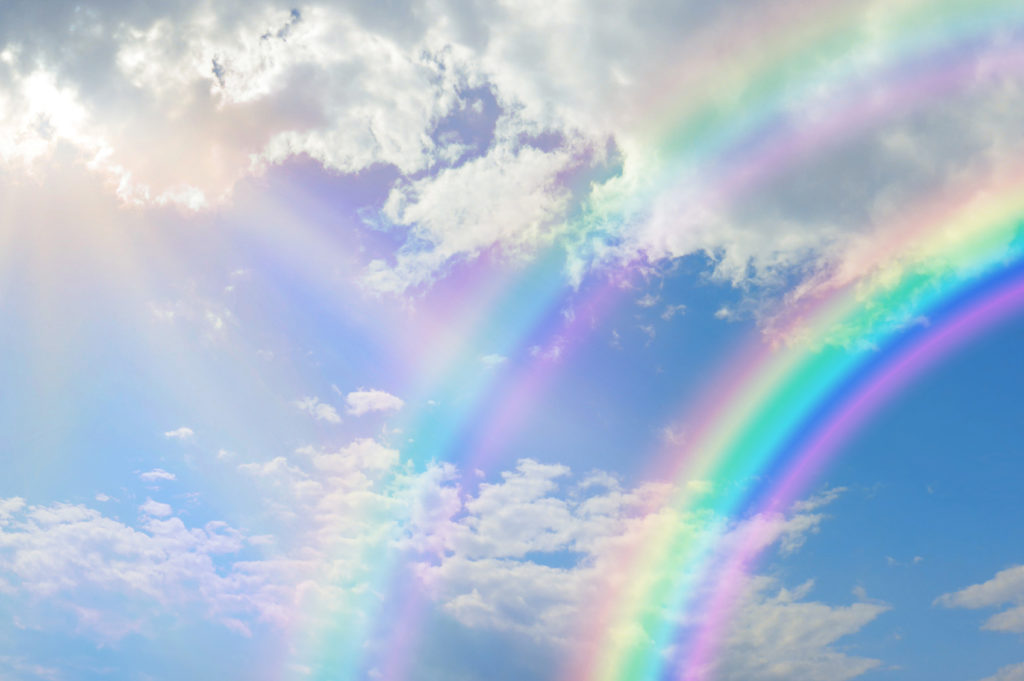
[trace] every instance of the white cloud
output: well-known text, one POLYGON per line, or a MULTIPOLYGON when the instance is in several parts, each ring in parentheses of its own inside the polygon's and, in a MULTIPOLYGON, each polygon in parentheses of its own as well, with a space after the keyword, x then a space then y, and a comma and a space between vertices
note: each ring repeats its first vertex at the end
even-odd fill
POLYGON ((735 321, 740 318, 737 310, 729 306, 721 306, 714 314, 714 318, 726 321, 735 321))
MULTIPOLYGON (((504 472, 500 483, 481 484, 479 494, 464 503, 465 514, 455 521, 458 509, 448 508, 434 523, 434 533, 443 535, 445 549, 438 563, 420 565, 421 578, 443 608, 467 627, 520 634, 543 645, 572 645, 588 603, 599 602, 597 595, 615 591, 609 584, 617 569, 614 557, 648 534, 652 523, 671 523, 684 533, 710 530, 714 523, 708 518, 677 516, 646 509, 666 491, 656 485, 625 492, 612 475, 596 473, 577 484, 568 485, 570 472, 566 467, 521 460, 514 471, 504 472), (533 556, 563 552, 579 557, 560 567, 540 563, 533 556)), ((854 633, 887 609, 885 604, 869 603, 835 606, 806 600, 811 584, 791 592, 769 579, 751 578, 744 590, 725 641, 724 663, 717 672, 724 679, 780 679, 826 681, 851 678, 879 665, 876 660, 851 656, 833 646, 840 638, 854 633)), ((795 551, 822 520, 820 515, 795 512, 789 516, 759 517, 733 527, 721 542, 726 545, 755 538, 765 547, 777 543, 782 551, 795 551)), ((815 508, 836 496, 830 494, 806 505, 815 508)))
MULTIPOLYGON (((588 604, 603 602, 621 568, 614 556, 639 550, 634 544, 650 533, 654 524, 669 523, 679 532, 696 533, 713 530, 715 519, 650 510, 667 490, 659 485, 624 491, 614 477, 597 472, 575 485, 568 485, 570 472, 566 467, 521 460, 514 471, 505 472, 500 483, 481 485, 478 495, 466 501, 464 516, 449 507, 434 523, 434 533, 443 535, 446 550, 440 553, 440 562, 420 565, 420 575, 443 609, 468 627, 525 636, 543 648, 554 646, 566 651, 583 642, 576 640, 580 618, 588 618, 588 604), (568 553, 577 557, 560 567, 545 564, 533 556, 568 553)), ((807 600, 811 583, 790 591, 770 578, 747 577, 725 637, 716 676, 727 680, 778 679, 816 681, 851 678, 879 665, 879 661, 847 655, 834 645, 843 637, 855 633, 889 608, 885 604, 867 602, 838 607, 807 600)), ((816 531, 823 516, 795 511, 788 516, 757 517, 733 527, 720 539, 723 545, 748 542, 752 537, 765 547, 778 543, 782 552, 796 550, 808 533, 816 531)), ((836 496, 828 493, 805 506, 814 509, 836 496)), ((668 575, 634 576, 634 580, 661 579, 668 575)))
MULTIPOLYGON (((197 210, 225 198, 240 178, 295 155, 307 154, 332 169, 354 172, 374 164, 392 163, 406 173, 416 172, 447 153, 428 135, 435 122, 459 103, 458 88, 465 82, 456 63, 444 65, 445 54, 391 34, 384 25, 366 26, 352 12, 337 7, 273 8, 268 2, 240 7, 168 5, 154 11, 128 10, 114 3, 83 13, 52 12, 54 24, 78 25, 71 45, 59 31, 51 34, 35 25, 31 42, 9 28, 0 35, 0 45, 8 45, 3 62, 17 85, 0 121, 7 147, 0 147, 0 161, 34 162, 52 155, 59 142, 70 144, 92 168, 103 174, 126 203, 177 203, 197 210), (41 62, 50 70, 30 69, 41 62)), ((21 23, 15 8, 3 15, 8 28, 21 23)))
POLYGON ((1024 663, 1019 663, 1002 667, 993 675, 978 681, 1024 681, 1024 663))
POLYGON ((485 355, 480 358, 481 363, 486 367, 491 368, 501 365, 508 361, 508 357, 498 354, 493 353, 485 355))
POLYGON ((159 518, 166 517, 172 514, 173 510, 169 504, 158 502, 151 499, 147 498, 146 502, 139 506, 139 510, 145 514, 159 518))
MULTIPOLYGON (((761 0, 736 9, 734 3, 656 3, 644 9, 603 4, 527 5, 520 10, 411 1, 407 11, 387 15, 365 6, 315 5, 296 9, 271 3, 163 4, 143 9, 110 2, 81 13, 72 2, 53 5, 49 22, 31 21, 19 3, 6 3, 0 33, 0 164, 28 173, 67 160, 96 172, 123 201, 131 205, 174 204, 197 210, 227 199, 240 180, 297 157, 310 157, 331 170, 351 173, 386 164, 396 173, 382 217, 408 234, 398 251, 368 263, 363 281, 373 291, 400 291, 432 281, 453 264, 487 251, 526 257, 569 229, 577 272, 591 263, 643 255, 650 261, 704 252, 720 281, 782 287, 797 273, 809 290, 864 273, 855 252, 867 252, 892 213, 915 195, 938 190, 964 169, 1011 158, 1023 135, 1013 113, 1024 96, 1017 75, 984 81, 1002 41, 970 58, 976 78, 960 92, 930 103, 927 116, 910 116, 899 107, 881 107, 887 117, 860 131, 857 144, 789 144, 803 150, 801 172, 776 171, 762 187, 751 186, 739 201, 716 201, 714 189, 761 167, 745 154, 733 155, 749 165, 666 158, 662 140, 677 122, 706 117, 746 130, 743 99, 757 73, 739 65, 770 63, 770 42, 750 39, 749 26, 777 22, 777 3, 761 0), (721 61, 720 44, 743 44, 741 59, 721 61), (486 108, 497 118, 470 140, 486 108)), ((777 109, 783 143, 787 130, 819 136, 856 82, 890 57, 887 40, 907 9, 878 1, 845 8, 844 26, 861 41, 834 59, 814 59, 779 82, 777 109)), ((210 327, 223 326, 227 319, 211 310, 210 327)))
POLYGON ((998 607, 1008 605, 1008 609, 991 616, 982 627, 989 630, 1017 633, 1024 633, 1024 564, 1000 571, 988 581, 978 584, 972 585, 958 591, 945 594, 935 599, 935 604, 943 607, 977 609, 998 607))
POLYGON ((647 293, 636 301, 637 305, 643 308, 648 308, 652 307, 658 303, 660 299, 659 296, 652 293, 647 293))
POLYGON ((674 305, 666 305, 660 316, 663 320, 668 321, 678 315, 679 316, 683 315, 686 311, 686 305, 682 304, 678 304, 674 305))
POLYGON ((25 507, 26 503, 24 499, 19 497, 13 497, 9 498, 0 498, 0 525, 7 522, 14 514, 20 511, 25 507))
MULTIPOLYGON (((251 477, 266 517, 249 517, 250 524, 276 527, 248 537, 218 521, 191 528, 166 505, 147 498, 136 529, 82 506, 29 506, 20 499, 0 500, 0 577, 11 584, 12 593, 31 598, 60 594, 48 607, 69 609, 80 628, 108 641, 151 627, 153 614, 211 618, 241 635, 249 635, 258 621, 283 628, 320 616, 325 622, 371 614, 378 601, 375 567, 383 554, 413 561, 413 574, 434 604, 465 626, 500 636, 524 637, 538 651, 577 646, 578 624, 598 595, 611 589, 616 558, 660 522, 690 534, 707 528, 712 519, 655 510, 668 488, 659 484, 627 489, 612 475, 596 470, 578 481, 567 467, 524 459, 469 497, 459 495, 460 472, 448 463, 412 475, 394 450, 365 438, 333 452, 307 447, 294 456, 241 464, 238 469, 251 477), (245 545, 258 547, 265 557, 242 560, 231 557, 245 545), (96 591, 118 595, 109 606, 96 606, 96 591), (550 555, 565 556, 556 567, 545 562, 550 555)), ((845 654, 834 644, 886 610, 876 602, 834 606, 807 600, 810 584, 791 591, 769 579, 751 578, 728 634, 721 678, 802 681, 850 678, 876 663, 845 654), (756 660, 770 660, 771 667, 757 666, 756 660)), ((754 536, 764 545, 795 546, 821 522, 821 515, 797 512, 740 523, 723 537, 725 544, 754 536)), ((827 494, 806 506, 816 508, 832 496, 827 494)))
POLYGON ((847 487, 833 487, 794 503, 793 508, 796 511, 802 513, 808 513, 830 504, 847 491, 847 487))
POLYGON ((365 280, 368 287, 376 291, 401 292, 409 287, 425 284, 459 258, 471 258, 495 244, 514 254, 529 255, 553 238, 560 224, 559 217, 568 205, 569 192, 558 188, 557 175, 568 170, 574 162, 573 149, 545 152, 532 147, 518 147, 509 142, 494 147, 486 156, 471 160, 459 167, 443 170, 436 176, 402 185, 392 191, 385 206, 385 213, 392 221, 412 226, 411 246, 399 252, 394 266, 379 260, 370 263, 365 280))
POLYGON ((171 439, 188 440, 194 438, 194 431, 188 427, 183 426, 176 429, 163 433, 165 437, 171 439))
POLYGON ((404 406, 404 402, 398 397, 384 391, 375 389, 362 389, 348 393, 346 397, 347 413, 356 416, 361 416, 371 412, 397 411, 404 406))
POLYGON ((332 405, 322 402, 316 397, 305 397, 296 401, 295 404, 299 409, 307 412, 317 420, 322 420, 333 424, 341 423, 341 418, 336 409, 332 405))
POLYGON ((374 439, 364 438, 353 442, 334 453, 322 453, 306 447, 300 452, 309 455, 315 468, 331 474, 346 475, 356 473, 363 475, 379 474, 391 470, 399 462, 399 451, 382 445, 374 439))
POLYGON ((198 290, 194 283, 190 282, 179 291, 180 298, 158 302, 151 301, 148 307, 153 320, 162 324, 178 323, 187 328, 208 343, 222 343, 227 339, 230 327, 237 326, 237 321, 232 311, 221 301, 215 297, 198 290))
POLYGON ((810 581, 794 590, 777 587, 771 579, 758 578, 750 580, 748 592, 730 624, 731 631, 727 639, 714 676, 725 681, 742 681, 748 679, 763 679, 821 681, 843 681, 860 675, 879 666, 879 660, 851 657, 832 646, 841 638, 858 631, 888 609, 887 605, 875 603, 857 603, 838 607, 804 600, 812 585, 810 581))
MULTIPOLYGON (((42 626, 52 610, 67 609, 77 622, 76 629, 91 632, 107 642, 144 629, 155 616, 179 614, 189 604, 197 604, 214 619, 227 618, 226 612, 246 611, 245 584, 237 576, 220 576, 212 558, 242 549, 240 533, 221 522, 211 522, 202 527, 187 528, 179 518, 162 519, 148 510, 139 527, 131 527, 83 506, 63 504, 32 506, 22 504, 0 534, 0 578, 6 579, 13 589, 5 597, 20 604, 19 613, 33 627, 42 626)), ((150 500, 145 505, 162 515, 164 505, 150 500)))
POLYGON ((54 667, 37 664, 24 657, 16 657, 4 655, 0 657, 0 669, 4 668, 17 674, 8 677, 14 679, 34 678, 43 679, 49 681, 60 681, 63 677, 60 670, 54 667), (27 673, 27 677, 21 676, 27 673))
POLYGON ((243 472, 260 477, 279 477, 283 475, 287 475, 301 477, 305 475, 300 469, 291 465, 286 457, 278 456, 268 461, 260 463, 251 463, 239 464, 238 469, 243 472))
POLYGON ((161 480, 173 481, 176 480, 176 475, 161 468, 157 468, 152 470, 138 474, 140 479, 147 482, 155 482, 161 480))

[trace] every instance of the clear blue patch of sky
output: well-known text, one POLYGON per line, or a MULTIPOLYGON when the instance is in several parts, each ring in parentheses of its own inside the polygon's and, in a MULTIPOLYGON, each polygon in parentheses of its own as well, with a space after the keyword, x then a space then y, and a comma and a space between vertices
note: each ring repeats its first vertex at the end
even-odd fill
POLYGON ((1020 399, 1024 376, 1024 356, 1020 352, 1024 318, 1019 315, 951 354, 892 398, 838 453, 823 478, 826 484, 850 487, 849 491, 823 511, 830 516, 782 571, 788 580, 816 579, 813 595, 829 602, 849 603, 853 586, 864 587, 868 596, 890 603, 893 609, 848 642, 859 652, 898 667, 876 673, 879 678, 948 681, 984 678, 1004 665, 1024 661, 1024 648, 1018 635, 980 630, 983 621, 1003 608, 949 609, 932 605, 936 597, 989 579, 1001 570, 1024 562, 1024 520, 1020 508, 1020 490, 1024 475, 1024 402, 1020 399))

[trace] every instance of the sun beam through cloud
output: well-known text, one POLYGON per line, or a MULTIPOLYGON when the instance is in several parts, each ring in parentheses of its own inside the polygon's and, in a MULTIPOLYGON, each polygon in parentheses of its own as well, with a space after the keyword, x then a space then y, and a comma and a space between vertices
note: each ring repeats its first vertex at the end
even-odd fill
POLYGON ((0 679, 20 680, 167 679, 274 681, 837 681, 874 676, 995 681, 1022 679, 1024 594, 1020 511, 1024 298, 1024 6, 1010 0, 522 2, 127 2, 11 0, 0 5, 0 679))

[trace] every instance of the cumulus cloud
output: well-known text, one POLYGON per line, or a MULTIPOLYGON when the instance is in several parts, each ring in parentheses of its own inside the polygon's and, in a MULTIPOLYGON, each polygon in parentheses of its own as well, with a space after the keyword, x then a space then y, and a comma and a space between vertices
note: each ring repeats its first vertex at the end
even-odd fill
MULTIPOLYGON (((218 520, 191 528, 166 504, 148 498, 140 507, 139 525, 132 527, 88 507, 63 504, 33 507, 20 498, 0 499, 0 582, 8 596, 31 600, 25 615, 43 617, 52 610, 63 610, 74 617, 76 631, 90 633, 105 642, 115 641, 130 633, 153 633, 154 617, 207 617, 242 635, 249 636, 256 623, 285 627, 298 623, 307 613, 324 612, 327 617, 372 613, 372 604, 360 596, 373 579, 374 555, 380 556, 401 534, 405 490, 415 481, 403 479, 393 451, 369 441, 358 441, 336 453, 320 454, 292 465, 285 456, 238 466, 241 473, 251 476, 279 533, 248 536, 218 520), (233 556, 248 544, 260 547, 269 554, 254 560, 233 556), (310 479, 323 470, 322 483, 310 479), (277 511, 286 507, 291 511, 290 517, 277 511)), ((47 619, 46 627, 58 626, 47 619)))
MULTIPOLYGON (((185 617, 207 617, 245 636, 259 623, 279 627, 323 626, 340 618, 371 616, 380 605, 379 560, 383 554, 408 565, 410 576, 432 604, 461 625, 499 638, 512 635, 542 655, 554 647, 566 652, 582 644, 580 624, 600 595, 614 589, 617 561, 659 526, 691 535, 722 525, 712 517, 666 510, 659 505, 669 488, 655 483, 626 489, 615 476, 599 470, 578 478, 567 466, 524 459, 468 496, 460 493, 460 472, 450 464, 433 465, 416 474, 403 464, 396 450, 364 438, 335 450, 306 446, 293 455, 239 464, 238 470, 249 477, 266 518, 250 517, 250 523, 273 529, 248 536, 219 521, 192 528, 167 505, 148 498, 140 507, 139 526, 131 527, 86 507, 61 504, 33 506, 18 498, 0 500, 0 576, 20 599, 62 595, 51 606, 72 612, 78 627, 108 641, 150 628, 154 611, 185 617), (242 559, 234 555, 249 544, 266 555, 242 559), (96 606, 95 593, 118 594, 107 606, 96 606)), ((846 680, 877 664, 845 653, 835 644, 886 610, 880 603, 832 605, 810 600, 810 583, 791 590, 773 579, 750 577, 742 594, 725 641, 728 663, 718 671, 724 679, 846 680)), ((815 510, 835 496, 828 492, 788 514, 754 518, 724 529, 723 547, 755 537, 761 545, 793 550, 823 519, 815 510)), ((344 640, 358 648, 368 642, 354 635, 344 640)))
POLYGON ((1023 140, 1014 112, 1022 96, 1017 76, 992 72, 1002 45, 997 36, 967 57, 977 67, 962 89, 918 112, 912 107, 881 107, 831 140, 833 111, 846 111, 851 89, 885 99, 871 79, 871 69, 886 57, 887 21, 899 26, 900 11, 885 3, 839 3, 854 43, 849 51, 780 80, 774 110, 780 133, 735 155, 707 153, 668 159, 660 139, 693 120, 716 119, 744 131, 745 100, 758 73, 740 65, 760 63, 762 42, 752 38, 750 26, 774 26, 785 13, 786 2, 762 0, 752 3, 656 3, 643 9, 602 5, 524 6, 519 10, 411 1, 408 11, 387 15, 365 6, 325 3, 298 8, 278 2, 197 4, 173 3, 143 8, 117 1, 79 11, 73 3, 56 3, 44 22, 23 2, 6 2, 0 16, 0 165, 26 173, 70 159, 103 177, 112 191, 133 206, 174 203, 196 210, 228 199, 239 180, 298 157, 312 158, 327 169, 353 174, 375 166, 393 170, 375 221, 403 236, 397 251, 364 264, 363 283, 374 291, 402 291, 431 281, 453 264, 491 250, 522 257, 566 236, 577 268, 641 256, 654 260, 702 252, 712 261, 714 277, 742 286, 784 287, 794 278, 816 284, 858 276, 866 265, 854 257, 913 196, 939 190, 965 168, 1001 163, 1023 140), (722 43, 742 45, 743 59, 721 61, 722 43), (684 105, 671 95, 686 90, 684 105))
POLYGON ((173 510, 169 504, 158 502, 151 499, 147 498, 146 502, 140 505, 139 510, 148 515, 155 517, 166 517, 172 514, 173 510))
POLYGON ((341 422, 341 418, 335 407, 329 404, 322 402, 316 397, 305 397, 296 401, 295 404, 299 409, 307 412, 317 420, 325 421, 329 423, 336 424, 341 422))
POLYGON ((8 598, 28 598, 33 608, 20 610, 29 623, 54 608, 67 608, 81 627, 109 641, 145 627, 157 611, 173 614, 189 603, 211 609, 215 619, 229 620, 228 612, 239 608, 236 598, 240 585, 237 580, 219 575, 213 557, 241 550, 241 533, 222 522, 211 522, 202 527, 187 528, 179 518, 162 518, 170 508, 147 499, 144 509, 148 508, 139 527, 131 527, 84 506, 63 504, 36 506, 21 504, 0 533, 0 576, 12 585, 8 598), (105 596, 109 609, 96 606, 98 596, 105 596))
POLYGON ((397 411, 404 406, 404 401, 396 396, 381 390, 373 389, 362 389, 348 393, 346 397, 347 413, 357 417, 373 412, 397 411))
POLYGON ((333 453, 324 453, 311 448, 303 448, 300 452, 309 456, 315 468, 333 474, 348 474, 355 473, 366 474, 375 472, 379 473, 391 470, 399 462, 399 454, 398 450, 387 447, 372 439, 364 438, 355 441, 333 453))
POLYGON ((366 281, 373 290, 401 292, 409 287, 425 283, 456 259, 473 257, 490 247, 499 245, 508 252, 527 255, 554 238, 569 197, 568 190, 558 190, 557 176, 570 168, 574 161, 574 151, 570 149, 548 152, 528 146, 515 148, 511 146, 493 148, 487 156, 472 160, 457 168, 447 169, 434 176, 393 189, 384 207, 385 213, 392 221, 413 226, 414 241, 398 254, 394 265, 378 260, 370 263, 366 281))
MULTIPOLYGON (((715 530, 716 519, 661 510, 656 500, 664 498, 665 488, 654 484, 624 490, 613 476, 598 472, 574 484, 568 467, 521 459, 515 470, 503 473, 501 482, 481 484, 478 494, 464 502, 465 515, 456 519, 456 509, 448 508, 446 523, 435 520, 434 531, 444 536, 440 562, 420 565, 419 574, 443 609, 466 626, 524 636, 543 647, 555 645, 567 650, 584 643, 576 638, 581 620, 593 621, 592 604, 604 602, 603 594, 616 593, 615 580, 621 565, 615 557, 637 551, 652 527, 673 527, 685 536, 715 530), (573 559, 550 562, 542 556, 567 556, 573 559)), ((811 582, 791 591, 770 578, 747 577, 723 644, 725 649, 716 679, 792 679, 823 681, 852 678, 880 664, 877 660, 849 656, 833 645, 841 638, 856 632, 888 609, 881 603, 862 603, 838 606, 807 600, 811 582)), ((783 552, 796 550, 808 533, 816 531, 823 516, 796 510, 788 516, 757 517, 728 529, 721 539, 722 546, 754 539, 766 548, 776 543, 783 552)), ((807 509, 826 504, 837 492, 817 498, 807 509)), ((669 576, 651 574, 637 579, 663 579, 669 576)))
POLYGON ((392 164, 409 174, 421 169, 446 150, 429 136, 435 122, 459 103, 458 89, 466 82, 439 44, 435 50, 417 40, 343 8, 324 5, 296 9, 273 1, 242 6, 169 4, 156 11, 141 11, 125 3, 111 3, 78 13, 63 4, 50 15, 52 27, 74 25, 76 40, 69 42, 61 30, 21 32, 13 28, 33 13, 16 2, 4 6, 1 64, 14 86, 1 123, 13 145, 0 159, 33 162, 52 154, 60 142, 78 151, 82 162, 108 177, 112 189, 128 203, 178 203, 197 210, 225 198, 239 178, 296 155, 307 154, 332 169, 353 172, 378 163, 392 164))

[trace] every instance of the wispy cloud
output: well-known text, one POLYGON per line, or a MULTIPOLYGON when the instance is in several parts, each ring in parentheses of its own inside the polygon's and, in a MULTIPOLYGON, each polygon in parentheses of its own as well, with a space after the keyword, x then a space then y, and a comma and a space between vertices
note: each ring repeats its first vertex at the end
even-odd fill
POLYGON ((683 315, 686 311, 687 307, 685 304, 678 304, 674 305, 667 305, 663 310, 660 316, 664 321, 668 321, 674 318, 674 317, 683 315))
POLYGON ((164 433, 164 437, 171 439, 187 440, 193 438, 195 434, 191 428, 184 426, 164 433))
POLYGON ((162 480, 172 481, 176 480, 176 475, 161 468, 157 468, 139 474, 140 479, 147 482, 154 482, 162 480))
POLYGON ((329 404, 322 402, 316 397, 304 397, 294 403, 299 409, 307 412, 317 420, 321 420, 334 424, 340 423, 342 420, 335 407, 329 404))
POLYGON ((983 625, 983 629, 1014 633, 1024 633, 1024 591, 1024 565, 1018 565, 1000 571, 987 581, 939 596, 933 603, 948 608, 983 609, 1008 605, 1008 608, 989 617, 983 625))
POLYGON ((993 675, 978 681, 1024 681, 1024 663, 1019 663, 1002 667, 993 675))

